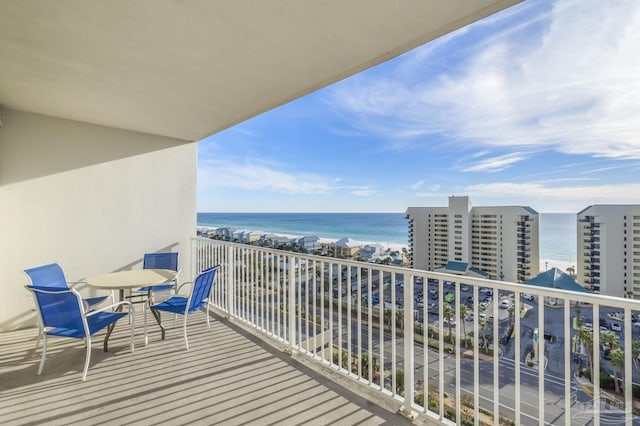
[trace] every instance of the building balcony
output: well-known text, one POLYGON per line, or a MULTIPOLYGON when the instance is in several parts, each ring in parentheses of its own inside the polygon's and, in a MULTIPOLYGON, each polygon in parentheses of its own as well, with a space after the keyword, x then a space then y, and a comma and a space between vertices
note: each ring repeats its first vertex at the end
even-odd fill
MULTIPOLYGON (((285 354, 283 345, 258 337, 236 322, 214 314, 208 331, 202 314, 196 314, 189 319, 189 351, 185 350, 180 326, 168 329, 166 340, 162 341, 158 332, 152 330, 148 347, 143 345, 142 333, 137 333, 135 353, 129 353, 128 326, 118 325, 110 339, 109 353, 104 353, 100 344, 96 343, 86 383, 80 380, 85 350, 82 344, 71 339, 50 338, 47 361, 42 376, 36 375, 41 349, 35 350, 35 329, 17 331, 0 334, 3 358, 0 368, 0 396, 0 421, 5 425, 38 424, 297 424, 308 422, 355 424, 364 422, 409 425, 407 419, 384 408, 385 401, 375 402, 375 395, 356 394, 354 384, 344 380, 342 386, 330 378, 334 373, 305 357, 293 357, 285 354)), ((142 316, 138 315, 136 324, 142 324, 142 316)))
MULTIPOLYGON (((52 341, 44 375, 36 376, 40 350, 34 350, 36 329, 0 334, 5 361, 0 365, 1 423, 10 424, 47 422, 65 424, 92 419, 101 423, 164 422, 168 421, 215 424, 294 424, 311 421, 346 424, 365 423, 411 424, 432 422, 446 424, 450 420, 458 424, 476 419, 484 423, 512 422, 516 424, 588 424, 594 421, 632 423, 632 383, 639 380, 629 350, 624 353, 623 393, 600 388, 599 376, 591 383, 573 374, 588 352, 581 343, 573 344, 573 304, 580 303, 582 316, 597 324, 599 316, 611 311, 624 311, 624 333, 619 335, 621 347, 632 347, 632 314, 640 313, 640 301, 464 277, 464 286, 447 286, 446 281, 459 282, 460 276, 322 257, 199 238, 192 239, 192 264, 195 271, 220 263, 211 301, 213 325, 208 331, 200 314, 189 319, 190 351, 184 350, 180 327, 168 329, 165 341, 151 328, 150 344, 145 347, 139 334, 135 353, 128 353, 127 327, 117 327, 107 355, 96 348, 87 382, 80 381, 84 351, 83 344, 52 341), (494 322, 458 321, 451 328, 444 323, 446 303, 441 297, 433 306, 427 302, 428 286, 440 294, 451 292, 456 300, 480 300, 485 287, 509 300, 520 314, 512 318, 494 302, 483 311, 477 303, 467 309, 475 319, 492 316, 494 322), (564 344, 539 339, 538 352, 555 359, 546 368, 534 369, 535 362, 527 359, 536 327, 540 336, 555 336, 564 344), (574 402, 577 396, 582 403, 612 399, 617 404, 612 412, 588 411, 574 402), (514 339, 502 337, 512 321, 514 339), (330 287, 338 285, 346 290, 333 296, 330 287), (524 293, 535 295, 535 301, 523 301, 524 293), (424 351, 424 340, 429 340, 430 351, 424 351), (545 306, 545 300, 554 300, 554 307, 545 306), (403 285, 422 280, 422 285, 403 285), (415 293, 424 294, 424 304, 415 293), (499 347, 501 356, 492 356, 499 347)), ((594 354, 594 368, 609 368, 608 362, 594 354)), ((596 349, 600 341, 596 332, 591 343, 596 349)), ((521 280, 531 275, 521 272, 521 280)))

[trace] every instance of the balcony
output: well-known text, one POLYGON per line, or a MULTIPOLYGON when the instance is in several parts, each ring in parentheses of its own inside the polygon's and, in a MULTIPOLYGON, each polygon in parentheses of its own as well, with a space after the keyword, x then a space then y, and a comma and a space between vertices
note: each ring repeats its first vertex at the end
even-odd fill
MULTIPOLYGON (((11 354, 0 368, 4 379, 0 387, 5 405, 0 404, 0 422, 17 423, 27 415, 30 422, 49 421, 68 424, 90 416, 105 422, 160 421, 168 416, 179 416, 175 408, 188 403, 191 414, 203 410, 190 422, 223 423, 292 423, 313 419, 351 424, 359 421, 404 424, 409 420, 395 411, 416 417, 415 422, 460 422, 474 418, 490 424, 502 419, 521 424, 586 424, 595 419, 632 422, 631 384, 639 379, 628 350, 624 354, 623 393, 601 388, 598 375, 593 384, 574 375, 587 353, 588 343, 574 343, 574 305, 579 302, 582 317, 593 320, 613 311, 625 312, 620 346, 632 347, 632 315, 640 313, 640 301, 636 301, 464 277, 465 286, 444 284, 461 280, 458 276, 294 253, 206 239, 192 239, 193 267, 195 271, 220 263, 212 300, 214 327, 209 332, 198 317, 191 320, 192 350, 183 350, 180 329, 169 329, 166 342, 153 333, 149 347, 139 343, 135 353, 128 352, 125 328, 112 338, 112 353, 95 352, 88 380, 84 385, 79 379, 84 352, 80 344, 55 343, 42 377, 35 376, 40 352, 34 349, 35 329, 2 334, 3 354, 11 354), (492 289, 496 302, 483 307, 475 303, 465 309, 476 319, 492 316, 496 321, 458 320, 446 326, 447 306, 442 296, 432 305, 426 303, 430 289, 439 294, 452 293, 455 300, 481 300, 485 288, 492 289), (539 336, 555 336, 553 341, 540 340, 539 352, 553 358, 545 370, 528 357, 535 327, 539 336), (581 403, 610 400, 618 408, 607 414, 575 404, 577 397, 581 403), (496 300, 508 300, 519 315, 511 316, 506 309, 500 309, 496 300), (59 409, 50 408, 63 401, 74 402, 59 409), (535 301, 522 300, 523 293, 534 295, 535 301), (554 307, 545 307, 545 300, 554 300, 554 307), (407 285, 420 277, 423 284, 407 285), (383 303, 373 305, 373 294, 383 303), (108 391, 120 383, 123 390, 108 391), (424 350, 426 340, 431 350, 424 350)), ((596 371, 611 365, 595 351, 591 361, 596 371)), ((601 345, 598 332, 590 343, 595 349, 601 345)))
POLYGON ((354 392, 353 384, 340 385, 330 379, 331 374, 303 359, 286 355, 279 344, 258 338, 241 325, 217 315, 213 316, 211 329, 207 330, 203 317, 198 314, 189 323, 190 351, 184 349, 180 326, 167 330, 167 339, 163 341, 152 333, 150 344, 145 347, 139 333, 135 353, 129 353, 127 327, 115 327, 108 355, 97 348, 93 351, 92 362, 86 383, 80 380, 85 350, 81 343, 51 338, 47 361, 42 376, 36 375, 40 351, 35 349, 35 329, 0 334, 3 360, 0 366, 0 396, 0 421, 6 425, 29 424, 133 424, 298 424, 309 421, 336 422, 345 424, 368 423, 411 424, 405 418, 370 402, 375 400, 354 392))
MULTIPOLYGON (((32 323, 31 303, 18 285, 23 267, 42 263, 54 256, 74 278, 134 266, 142 253, 153 250, 180 250, 187 276, 204 262, 203 251, 191 259, 189 235, 195 230, 197 153, 195 142, 323 86, 392 57, 516 2, 485 0, 441 7, 425 2, 367 4, 365 8, 327 1, 319 6, 289 8, 273 14, 274 2, 232 3, 202 2, 197 9, 177 2, 160 2, 148 7, 121 8, 116 14, 99 2, 69 2, 63 10, 48 2, 2 2, 1 47, 7 67, 0 82, 2 97, 2 140, 0 144, 3 253, 2 276, 4 304, 0 310, 0 330, 14 330, 32 323), (245 26, 236 19, 248 13, 264 18, 245 26), (242 49, 219 40, 245 40, 242 49), (46 208, 29 208, 45 201, 46 208), (316 54, 304 56, 312 45, 316 54), (25 33, 27 27, 39 29, 25 33)), ((280 318, 281 326, 292 325, 286 336, 265 332, 263 326, 252 322, 243 306, 266 307, 241 291, 265 286, 266 273, 242 279, 230 256, 216 293, 219 312, 263 337, 246 336, 250 344, 238 341, 246 337, 233 327, 203 334, 195 327, 196 346, 185 355, 171 341, 157 342, 130 355, 118 351, 105 355, 95 353, 88 384, 76 384, 77 359, 63 343, 50 356, 45 376, 34 377, 33 332, 11 331, 1 336, 0 422, 5 425, 24 422, 61 424, 86 422, 115 423, 178 421, 183 406, 192 413, 207 405, 200 418, 190 413, 188 423, 289 423, 313 421, 400 423, 376 413, 375 397, 364 396, 362 385, 345 399, 334 397, 328 377, 354 378, 340 365, 325 358, 322 362, 333 374, 307 374, 299 363, 296 372, 324 385, 312 396, 299 392, 300 398, 286 406, 284 418, 274 414, 282 408, 273 401, 292 401, 274 387, 272 400, 262 397, 273 390, 254 382, 279 385, 278 379, 254 367, 250 373, 233 366, 243 349, 259 352, 263 341, 281 343, 301 360, 316 362, 297 337, 302 323, 280 318), (354 406, 366 417, 331 417, 354 406), (200 369, 193 376, 173 367, 180 364, 200 369), (308 410, 327 394, 335 404, 320 403, 320 410, 308 410), (218 355, 225 358, 224 364, 213 362, 218 355)), ((364 387, 398 406, 403 399, 389 375, 382 382, 364 387)), ((412 403, 404 409, 438 421, 444 419, 446 406, 441 402, 434 414, 412 403)), ((277 361, 287 357, 278 352, 263 355, 276 371, 287 372, 277 361)), ((238 255, 241 249, 223 244, 211 247, 213 257, 226 252, 238 255)), ((386 359, 394 372, 401 357, 395 349, 386 359)), ((290 276, 278 269, 277 286, 287 285, 290 276)), ((407 358, 410 380, 416 377, 413 359, 407 358)), ((387 269, 385 273, 410 274, 408 270, 387 269)), ((438 384, 438 401, 444 397, 444 385, 438 384)), ((407 387, 408 402, 419 393, 407 387)), ((288 284, 300 295, 295 277, 288 284)), ((527 419, 545 412, 526 412, 527 419)), ((260 367, 260 359, 245 358, 260 367)), ((461 416, 457 397, 455 417, 461 416)), ((392 347, 383 335, 383 347, 392 347)), ((275 256, 290 256, 269 250, 275 256)), ((439 364, 445 357, 438 351, 439 364)))

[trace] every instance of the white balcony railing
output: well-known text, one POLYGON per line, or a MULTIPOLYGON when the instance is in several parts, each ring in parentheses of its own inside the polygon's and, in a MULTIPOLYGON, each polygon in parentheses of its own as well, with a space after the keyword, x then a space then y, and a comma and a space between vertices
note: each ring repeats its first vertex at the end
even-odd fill
POLYGON ((309 255, 199 238, 193 238, 193 270, 197 271, 217 264, 221 265, 212 296, 213 305, 228 315, 285 344, 295 351, 342 372, 360 383, 404 404, 403 412, 423 415, 445 422, 453 421, 457 424, 500 424, 505 419, 516 424, 574 424, 624 422, 629 425, 634 421, 632 383, 639 381, 635 357, 633 317, 640 314, 640 301, 486 280, 309 255), (616 324, 619 347, 625 348, 622 361, 607 361, 601 354, 601 344, 609 344, 610 333, 600 335, 598 328, 601 316, 616 324), (602 368, 613 372, 621 383, 620 391, 601 389, 601 374, 593 374, 592 382, 583 377, 589 375, 589 364, 596 373, 602 368), (596 330, 589 336, 579 324, 591 325, 596 330), (466 310, 470 318, 460 321, 461 310, 466 310), (480 300, 492 293, 493 301, 480 300), (586 371, 579 363, 587 362, 586 371))

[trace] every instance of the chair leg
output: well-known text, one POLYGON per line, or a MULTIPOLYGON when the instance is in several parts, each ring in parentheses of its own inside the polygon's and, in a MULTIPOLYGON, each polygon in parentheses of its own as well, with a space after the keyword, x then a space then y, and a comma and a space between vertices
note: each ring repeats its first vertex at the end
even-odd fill
POLYGON ((35 348, 37 349, 39 347, 40 341, 41 338, 44 332, 42 325, 40 320, 38 320, 38 332, 37 337, 36 344, 35 348))
POLYGON ((47 344, 47 334, 43 332, 42 334, 43 344, 43 348, 42 355, 39 367, 37 373, 40 376, 43 370, 46 358, 47 344))
POLYGON ((207 326, 209 330, 210 328, 210 321, 209 308, 209 304, 207 304, 206 312, 206 316, 207 326))
POLYGON ((144 326, 143 324, 144 336, 144 344, 146 345, 148 344, 147 327, 147 303, 146 301, 143 305, 143 320, 144 326))
POLYGON ((187 323, 188 315, 185 314, 184 317, 183 328, 183 332, 185 344, 186 349, 189 350, 188 340, 187 335, 187 323))
POLYGON ((89 366, 91 354, 91 337, 89 336, 85 339, 86 341, 86 349, 87 347, 86 353, 85 362, 82 379, 85 382, 89 366))
POLYGON ((135 310, 131 304, 129 307, 129 314, 131 321, 131 334, 130 349, 132 353, 134 352, 135 332, 135 310))

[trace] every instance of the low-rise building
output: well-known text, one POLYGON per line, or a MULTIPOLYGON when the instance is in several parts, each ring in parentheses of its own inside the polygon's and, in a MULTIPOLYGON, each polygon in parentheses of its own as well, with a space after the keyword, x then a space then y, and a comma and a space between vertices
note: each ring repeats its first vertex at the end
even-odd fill
POLYGON ((335 242, 336 252, 336 256, 341 257, 345 257, 349 258, 351 257, 358 256, 362 247, 361 243, 357 242, 353 240, 349 237, 345 237, 335 242))

